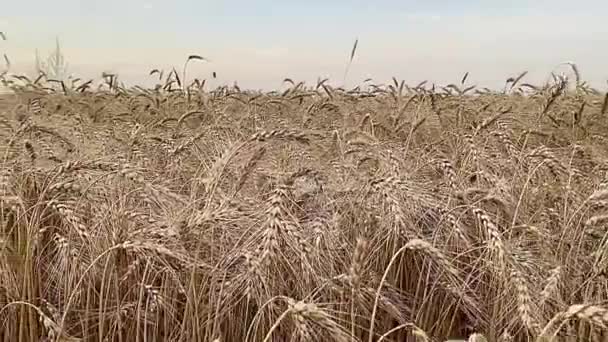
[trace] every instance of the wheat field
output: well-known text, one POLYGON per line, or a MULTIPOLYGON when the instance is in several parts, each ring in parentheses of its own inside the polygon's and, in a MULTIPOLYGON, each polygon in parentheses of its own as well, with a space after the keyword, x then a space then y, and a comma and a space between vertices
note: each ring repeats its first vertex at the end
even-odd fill
POLYGON ((580 80, 557 76, 539 87, 523 83, 522 77, 510 78, 503 92, 472 87, 466 80, 442 88, 425 82, 411 87, 397 80, 353 89, 333 88, 326 79, 312 85, 285 80, 286 91, 261 93, 226 86, 207 91, 198 79, 186 87, 177 72, 152 71, 159 84, 152 89, 121 87, 112 74, 96 89, 91 82, 57 83, 42 76, 35 80, 5 74, 1 79, 14 91, 0 98, 1 179, 0 186, 0 334, 2 341, 363 341, 443 341, 451 339, 479 341, 608 341, 608 233, 608 98, 580 80))

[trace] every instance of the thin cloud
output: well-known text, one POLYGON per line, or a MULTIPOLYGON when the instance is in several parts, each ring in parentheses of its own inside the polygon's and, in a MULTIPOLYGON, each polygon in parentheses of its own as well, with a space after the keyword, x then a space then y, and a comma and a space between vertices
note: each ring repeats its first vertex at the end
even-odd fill
POLYGON ((289 49, 285 47, 270 47, 266 48, 256 49, 252 52, 258 56, 270 58, 279 58, 286 57, 289 53, 289 49))

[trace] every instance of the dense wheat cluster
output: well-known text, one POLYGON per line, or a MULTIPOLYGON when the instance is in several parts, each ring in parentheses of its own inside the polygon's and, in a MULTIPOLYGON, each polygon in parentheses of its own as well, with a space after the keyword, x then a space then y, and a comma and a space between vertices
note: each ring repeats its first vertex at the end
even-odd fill
POLYGON ((443 88, 424 83, 410 87, 399 81, 349 90, 331 87, 326 80, 311 86, 286 80, 286 92, 255 93, 228 86, 205 92, 200 81, 186 87, 176 73, 152 72, 161 79, 156 89, 122 88, 111 74, 98 90, 89 82, 60 83, 5 75, 3 80, 15 92, 0 99, 1 176, 0 190, 0 335, 3 341, 359 341, 443 341, 449 337, 477 341, 606 341, 608 285, 608 123, 606 98, 577 79, 556 78, 539 88, 523 83, 519 77, 509 79, 503 92, 479 90, 463 82, 443 88))

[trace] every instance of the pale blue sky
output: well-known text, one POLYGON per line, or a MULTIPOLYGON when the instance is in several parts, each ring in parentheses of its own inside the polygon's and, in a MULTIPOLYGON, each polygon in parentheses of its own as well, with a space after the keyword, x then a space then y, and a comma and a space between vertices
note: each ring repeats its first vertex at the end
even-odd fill
POLYGON ((36 47, 45 55, 53 48, 55 36, 59 37, 73 72, 79 76, 94 77, 105 71, 117 72, 129 83, 151 81, 146 72, 153 68, 175 66, 179 71, 187 54, 200 54, 210 59, 211 63, 192 65, 190 77, 205 77, 215 70, 219 77, 214 84, 230 84, 236 80, 242 87, 276 89, 285 77, 309 81, 328 76, 335 84, 340 85, 354 39, 359 37, 359 48, 347 80, 350 86, 370 77, 379 82, 387 81, 393 76, 413 83, 426 79, 443 84, 457 81, 465 71, 471 72, 470 81, 483 86, 499 86, 508 77, 528 69, 531 81, 543 81, 557 63, 570 60, 578 64, 585 79, 604 89, 608 75, 608 4, 606 0, 553 1, 440 0, 414 1, 406 0, 364 1, 352 0, 264 1, 158 0, 52 0, 6 0, 0 13, 0 30, 6 33, 10 40, 0 43, 0 52, 6 52, 12 60, 16 71, 31 71, 36 47))

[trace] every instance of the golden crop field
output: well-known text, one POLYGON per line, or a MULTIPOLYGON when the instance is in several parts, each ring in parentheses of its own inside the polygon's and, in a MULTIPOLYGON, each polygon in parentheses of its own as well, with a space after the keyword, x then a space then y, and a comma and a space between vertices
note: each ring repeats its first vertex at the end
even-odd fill
POLYGON ((83 81, 59 84, 42 76, 37 81, 5 74, 2 79, 14 90, 0 99, 1 176, 0 191, 0 333, 2 341, 386 341, 444 341, 449 338, 477 341, 608 341, 608 296, 608 98, 576 78, 555 77, 545 85, 531 86, 520 77, 509 78, 504 91, 494 92, 469 86, 466 79, 443 88, 426 83, 408 86, 398 80, 354 89, 339 89, 322 80, 312 86, 287 80, 284 92, 256 93, 228 86, 206 91, 198 80, 186 87, 176 72, 153 71, 160 84, 152 89, 120 87, 111 74, 100 90, 83 81))

